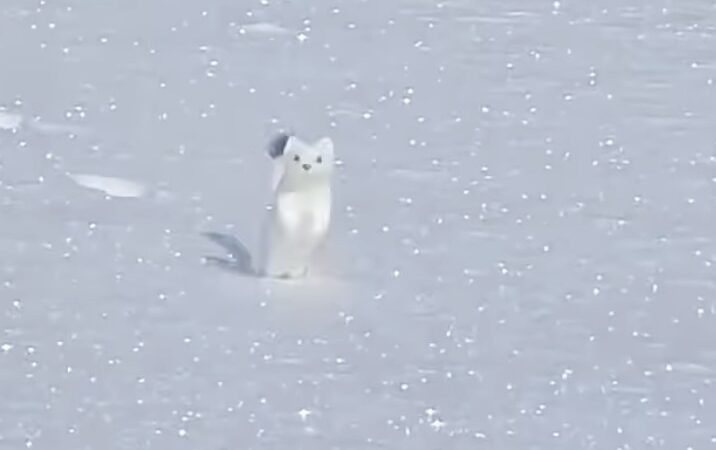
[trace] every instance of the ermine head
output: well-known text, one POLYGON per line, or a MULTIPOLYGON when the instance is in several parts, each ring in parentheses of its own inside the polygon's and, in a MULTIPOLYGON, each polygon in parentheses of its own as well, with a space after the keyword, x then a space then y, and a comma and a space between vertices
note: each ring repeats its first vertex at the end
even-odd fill
POLYGON ((326 136, 313 144, 306 144, 295 137, 282 134, 275 138, 272 142, 269 149, 270 156, 283 166, 280 184, 292 189, 299 189, 304 186, 308 187, 315 184, 328 182, 334 165, 333 141, 326 136))

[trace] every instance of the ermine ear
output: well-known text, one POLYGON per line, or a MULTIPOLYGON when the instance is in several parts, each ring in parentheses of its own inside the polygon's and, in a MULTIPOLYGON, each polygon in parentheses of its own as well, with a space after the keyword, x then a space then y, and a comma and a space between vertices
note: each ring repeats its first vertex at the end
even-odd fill
POLYGON ((274 159, 280 158, 284 153, 290 142, 293 138, 292 136, 286 133, 280 133, 270 141, 268 148, 268 153, 271 158, 274 159))
POLYGON ((324 155, 328 155, 333 156, 334 152, 334 147, 332 139, 329 137, 325 137, 317 141, 314 145, 315 149, 320 153, 324 155))

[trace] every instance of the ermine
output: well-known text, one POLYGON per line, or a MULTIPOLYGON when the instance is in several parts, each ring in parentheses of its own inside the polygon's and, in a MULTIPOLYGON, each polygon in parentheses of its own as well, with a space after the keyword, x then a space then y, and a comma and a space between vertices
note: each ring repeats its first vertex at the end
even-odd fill
POLYGON ((289 134, 281 134, 271 141, 268 152, 274 163, 274 170, 272 182, 273 200, 262 233, 258 271, 260 275, 281 278, 291 278, 305 276, 312 258, 318 248, 324 241, 328 232, 331 218, 331 180, 334 162, 333 141, 327 137, 323 138, 312 144, 308 144, 289 134))

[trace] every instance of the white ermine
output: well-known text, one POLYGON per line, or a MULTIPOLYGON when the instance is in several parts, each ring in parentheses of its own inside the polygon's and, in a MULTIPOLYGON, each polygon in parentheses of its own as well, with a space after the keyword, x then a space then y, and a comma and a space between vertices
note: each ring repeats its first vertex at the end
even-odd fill
POLYGON ((272 141, 268 153, 274 159, 273 187, 273 203, 262 231, 260 258, 258 270, 261 275, 282 278, 292 278, 306 275, 310 261, 316 250, 326 237, 330 223, 331 207, 331 178, 334 161, 333 142, 328 136, 310 145, 293 136, 281 134, 272 141))

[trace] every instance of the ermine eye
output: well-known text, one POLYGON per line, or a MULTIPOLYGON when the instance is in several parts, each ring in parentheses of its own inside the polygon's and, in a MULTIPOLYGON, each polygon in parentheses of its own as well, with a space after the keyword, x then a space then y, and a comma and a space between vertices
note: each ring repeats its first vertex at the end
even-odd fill
POLYGON ((293 159, 295 162, 299 162, 300 160, 300 156, 298 155, 294 155, 293 159))
POLYGON ((319 164, 321 164, 323 160, 321 156, 319 156, 316 158, 316 162, 319 164))

